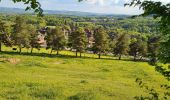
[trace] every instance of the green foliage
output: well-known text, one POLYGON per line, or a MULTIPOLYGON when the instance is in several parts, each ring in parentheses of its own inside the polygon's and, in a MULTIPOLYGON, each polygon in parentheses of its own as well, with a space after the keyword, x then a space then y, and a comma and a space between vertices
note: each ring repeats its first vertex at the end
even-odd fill
POLYGON ((31 48, 31 53, 32 53, 34 48, 39 49, 40 49, 41 46, 40 45, 38 42, 39 39, 38 36, 37 28, 33 25, 31 25, 31 24, 27 26, 28 32, 27 34, 30 34, 30 38, 29 36, 30 42, 29 44, 31 48))
POLYGON ((133 97, 137 100, 146 100, 144 99, 153 100, 159 100, 159 94, 153 89, 149 89, 149 87, 144 83, 143 82, 139 77, 138 79, 137 77, 136 82, 141 88, 143 88, 147 90, 148 93, 149 91, 149 96, 141 96, 143 95, 139 96, 138 96, 133 97))
POLYGON ((161 44, 160 55, 159 59, 163 62, 166 63, 170 62, 170 55, 169 51, 170 41, 170 34, 169 36, 170 30, 170 8, 169 10, 170 6, 170 3, 164 4, 162 2, 146 1, 148 0, 141 2, 143 1, 138 0, 134 0, 129 4, 124 4, 127 5, 131 6, 135 5, 133 6, 138 6, 144 10, 144 13, 140 15, 143 16, 145 16, 152 15, 154 19, 155 18, 160 18, 159 25, 160 31, 161 31, 163 36, 163 40, 161 44))
POLYGON ((169 80, 170 81, 170 67, 168 65, 169 68, 164 68, 164 66, 156 65, 155 70, 162 74, 163 76, 167 78, 167 80, 169 80))
POLYGON ((164 100, 168 100, 170 97, 170 92, 169 91, 170 87, 167 85, 161 85, 161 88, 165 88, 165 91, 167 92, 160 93, 154 89, 153 88, 149 88, 146 83, 144 83, 142 79, 138 78, 137 77, 136 82, 140 87, 145 89, 146 91, 147 93, 148 91, 148 95, 144 96, 145 95, 137 96, 133 97, 137 100, 147 100, 145 99, 150 100, 160 100, 160 99, 164 100))
POLYGON ((52 48, 52 50, 57 50, 57 54, 59 54, 59 50, 65 49, 64 48, 66 45, 66 39, 64 35, 64 32, 63 32, 61 27, 57 27, 54 29, 50 29, 48 30, 46 39, 47 41, 47 48, 52 48))
POLYGON ((94 32, 94 44, 93 49, 95 53, 98 53, 99 57, 100 60, 100 55, 103 53, 105 53, 109 50, 108 35, 105 31, 103 27, 99 26, 94 32))
MULTIPOLYGON (((62 28, 63 29, 59 31, 64 34, 64 36, 67 42, 66 46, 67 45, 71 48, 73 47, 72 42, 73 39, 71 37, 71 33, 77 31, 78 27, 82 27, 85 32, 85 37, 86 42, 85 47, 82 47, 87 50, 86 47, 87 45, 89 46, 87 43, 87 37, 90 44, 90 46, 88 50, 93 50, 94 52, 100 54, 94 49, 96 49, 93 44, 95 41, 94 32, 96 28, 96 26, 102 26, 103 28, 101 32, 106 34, 107 40, 107 49, 100 53, 102 54, 106 54, 107 53, 111 54, 111 51, 113 54, 115 47, 116 49, 116 44, 118 41, 119 36, 123 33, 127 33, 130 37, 141 35, 140 39, 138 39, 141 47, 140 52, 137 57, 146 57, 146 49, 144 49, 146 46, 146 41, 148 37, 152 37, 152 34, 156 34, 156 28, 154 28, 154 25, 157 25, 158 20, 153 20, 153 19, 149 17, 145 18, 139 17, 135 19, 127 18, 119 19, 121 18, 107 17, 82 17, 74 16, 54 15, 49 15, 42 17, 44 18, 28 15, 20 15, 24 18, 21 19, 24 21, 18 21, 17 23, 23 22, 24 23, 21 28, 20 26, 16 27, 15 20, 16 20, 16 16, 12 15, 5 15, 1 14, 0 17, 5 24, 6 29, 5 32, 7 33, 8 41, 13 40, 15 46, 15 40, 13 37, 16 32, 15 31, 17 28, 19 32, 24 25, 25 34, 27 33, 27 35, 22 35, 24 36, 28 36, 26 37, 29 38, 29 42, 27 39, 27 45, 21 47, 31 48, 35 48, 39 49, 39 44, 37 43, 38 37, 37 38, 38 32, 38 30, 40 30, 45 27, 51 28, 52 29, 56 27, 54 26, 58 26, 62 28), (15 25, 14 31, 10 32, 13 28, 15 25), (34 31, 37 30, 37 32, 34 31), (147 30, 149 31, 144 31, 147 30)), ((155 51, 152 48, 150 52, 155 51)), ((129 41, 133 41, 132 37, 129 41)), ((129 54, 133 56, 132 52, 129 54)), ((130 51, 134 51, 131 48, 130 51)), ((127 54, 123 54, 121 55, 125 55, 127 54)), ((84 50, 81 51, 84 52, 84 50)), ((10 43, 12 42, 7 42, 10 43)))
POLYGON ((40 17, 39 17, 37 21, 38 25, 38 26, 39 29, 43 28, 47 26, 46 24, 46 20, 44 18, 40 17))
POLYGON ((160 36, 153 36, 153 35, 149 37, 148 40, 148 57, 151 59, 150 64, 154 65, 157 61, 158 53, 159 53, 160 43, 160 39, 161 41, 160 36))
POLYGON ((142 57, 146 57, 147 53, 147 40, 142 37, 143 36, 137 35, 139 36, 132 36, 131 42, 129 46, 130 48, 129 54, 133 56, 134 56, 134 60, 136 60, 136 57, 141 56, 142 57))
POLYGON ((118 37, 117 42, 115 45, 114 52, 116 55, 119 55, 119 60, 120 60, 122 55, 124 55, 128 54, 129 49, 130 39, 129 35, 127 33, 123 33, 118 37))
POLYGON ((12 31, 11 26, 8 25, 4 22, 0 20, 0 51, 2 51, 1 48, 3 42, 3 45, 8 46, 12 46, 12 42, 10 38, 11 32, 12 31))
POLYGON ((27 33, 29 33, 29 29, 28 31, 26 23, 23 17, 21 16, 19 16, 17 17, 16 18, 15 24, 16 23, 14 26, 14 30, 12 36, 13 41, 14 39, 14 45, 18 46, 20 54, 22 49, 23 48, 25 47, 28 48, 30 47, 30 39, 31 35, 27 33))
POLYGON ((77 57, 77 52, 80 52, 80 57, 82 52, 83 53, 85 51, 87 44, 87 37, 85 32, 83 28, 79 28, 77 29, 71 33, 71 40, 72 48, 75 49, 76 49, 76 55, 77 57))
POLYGON ((170 61, 170 54, 169 50, 170 46, 170 37, 167 37, 164 41, 163 39, 163 43, 162 41, 161 44, 160 51, 158 56, 161 62, 165 63, 169 63, 170 61))
POLYGON ((4 30, 5 26, 4 27, 5 23, 0 20, 0 53, 2 50, 2 41, 4 40, 3 35, 4 37, 4 32, 5 28, 4 30))

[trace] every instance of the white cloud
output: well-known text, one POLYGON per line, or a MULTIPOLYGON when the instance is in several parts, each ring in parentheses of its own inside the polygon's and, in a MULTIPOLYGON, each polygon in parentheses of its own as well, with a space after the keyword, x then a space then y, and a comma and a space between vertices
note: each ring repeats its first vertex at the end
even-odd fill
MULTIPOLYGON (((86 2, 89 4, 96 4, 94 5, 98 4, 96 5, 102 5, 102 6, 106 5, 117 4, 122 3, 123 4, 131 1, 133 0, 87 0, 86 2)), ((169 3, 170 1, 170 0, 150 0, 153 1, 160 1, 164 3, 169 3)), ((143 1, 145 0, 141 0, 143 1)))
POLYGON ((87 0, 86 2, 89 4, 94 4, 103 5, 107 5, 116 4, 129 1, 130 0, 87 0))

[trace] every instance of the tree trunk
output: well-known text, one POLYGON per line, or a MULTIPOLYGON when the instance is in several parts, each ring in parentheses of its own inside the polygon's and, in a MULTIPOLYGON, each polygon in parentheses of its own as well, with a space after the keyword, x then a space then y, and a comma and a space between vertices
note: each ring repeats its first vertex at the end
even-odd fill
POLYGON ((80 59, 82 56, 80 51, 80 53, 80 59))
POLYGON ((50 54, 51 55, 53 51, 53 49, 52 47, 50 54))
POLYGON ((119 56, 119 60, 121 60, 121 53, 119 56))
POLYGON ((57 50, 57 55, 59 55, 59 50, 57 50))
POLYGON ((99 60, 101 58, 101 54, 99 52, 98 56, 99 60))
POLYGON ((136 61, 136 54, 134 54, 134 61, 136 61))
POLYGON ((27 52, 28 54, 29 50, 27 47, 27 52))
POLYGON ((78 55, 78 53, 76 49, 76 58, 78 55))
POLYGON ((141 56, 140 59, 141 60, 144 58, 141 56))
POLYGON ((31 55, 33 52, 33 48, 31 48, 31 55))
POLYGON ((2 50, 2 44, 0 39, 0 53, 2 50))
POLYGON ((20 55, 22 51, 22 47, 19 47, 19 53, 20 55))

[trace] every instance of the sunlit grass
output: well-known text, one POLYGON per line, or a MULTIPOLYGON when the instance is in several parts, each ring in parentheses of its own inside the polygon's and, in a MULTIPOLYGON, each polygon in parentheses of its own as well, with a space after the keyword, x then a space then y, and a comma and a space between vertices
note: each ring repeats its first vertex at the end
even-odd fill
POLYGON ((135 82, 136 78, 141 78, 148 86, 152 87, 161 93, 165 90, 160 87, 161 84, 167 83, 166 79, 153 69, 155 68, 151 66, 146 62, 120 61, 110 57, 106 56, 102 56, 103 59, 95 59, 99 56, 91 54, 83 54, 82 58, 76 58, 74 52, 66 51, 61 51, 59 56, 55 55, 55 51, 52 56, 46 54, 51 52, 48 50, 42 49, 39 51, 35 49, 33 53, 38 53, 40 54, 33 55, 27 54, 27 50, 25 48, 23 55, 20 55, 11 49, 12 48, 3 47, 3 50, 7 52, 0 53, 0 99, 31 100, 47 100, 45 99, 54 100, 116 100, 132 100, 134 96, 138 96, 147 94, 145 90, 141 89, 135 82), (15 63, 8 61, 9 58, 16 59, 19 59, 19 61, 15 63), (1 59, 3 58, 8 58, 8 59, 1 59))

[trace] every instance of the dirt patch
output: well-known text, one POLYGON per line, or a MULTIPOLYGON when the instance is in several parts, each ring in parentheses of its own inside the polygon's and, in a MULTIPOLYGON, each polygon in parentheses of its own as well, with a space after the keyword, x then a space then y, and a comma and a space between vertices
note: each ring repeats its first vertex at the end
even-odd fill
POLYGON ((63 62, 56 62, 53 64, 63 64, 63 62))
POLYGON ((11 63, 12 64, 18 64, 21 60, 17 58, 0 58, 1 61, 6 61, 11 63))

